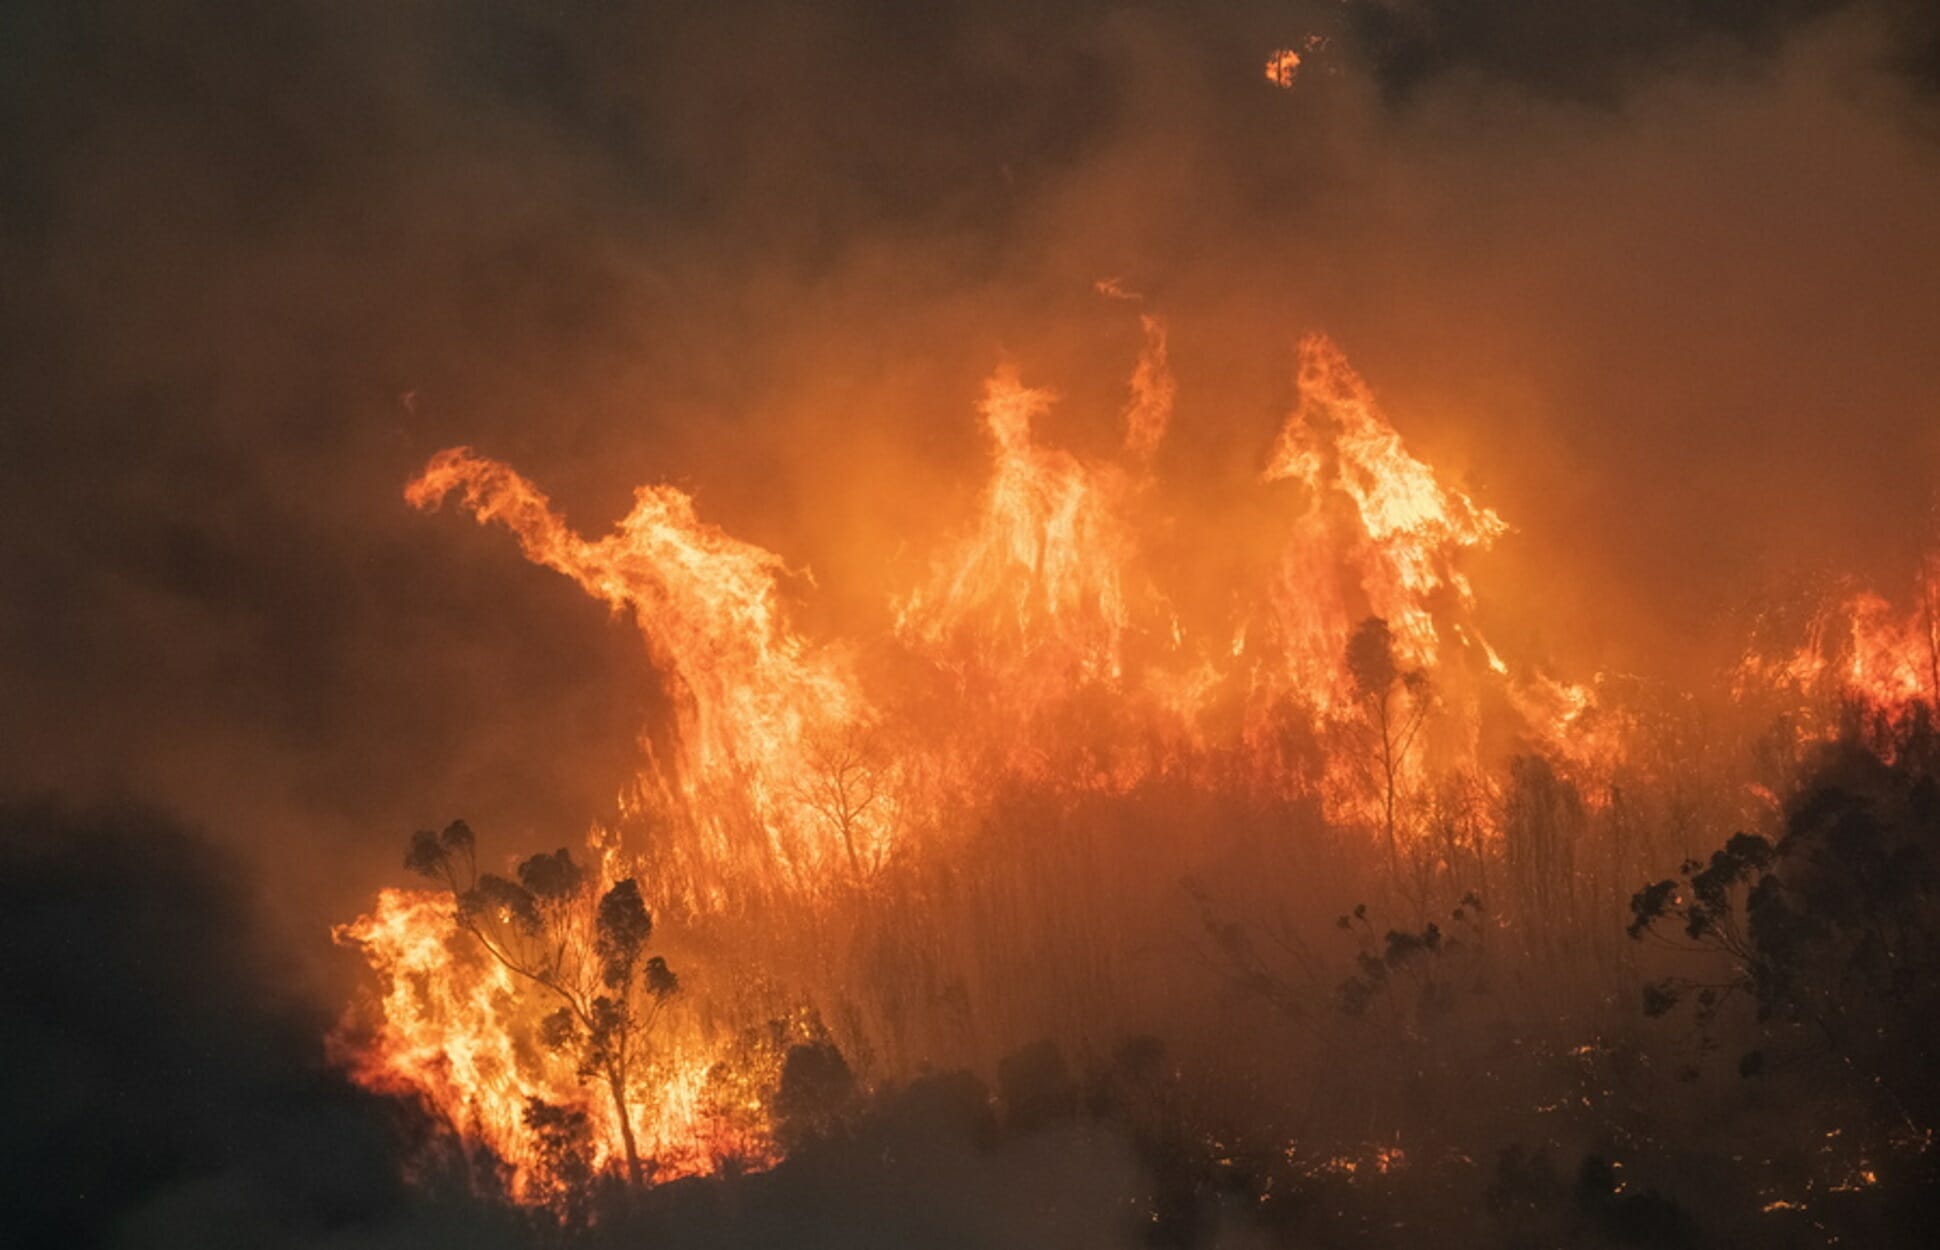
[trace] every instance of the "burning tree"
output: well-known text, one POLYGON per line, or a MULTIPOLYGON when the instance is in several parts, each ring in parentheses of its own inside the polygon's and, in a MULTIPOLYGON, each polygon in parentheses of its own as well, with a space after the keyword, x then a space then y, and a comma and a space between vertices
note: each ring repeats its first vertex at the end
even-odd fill
POLYGON ((1357 627, 1346 648, 1345 662, 1354 692, 1364 711, 1390 875, 1397 883, 1400 879, 1397 829, 1401 790, 1407 759, 1426 718, 1430 703, 1427 675, 1421 669, 1402 670, 1387 620, 1372 616, 1357 627))
MULTIPOLYGON (((585 874, 564 851, 528 858, 509 879, 478 873, 469 829, 419 834, 409 860, 450 892, 390 890, 344 934, 386 979, 383 1019, 371 1044, 343 1046, 364 1085, 420 1094, 455 1122, 465 1118, 513 1166, 576 1176, 582 1132, 593 1169, 624 1154, 631 1175, 715 1171, 725 1159, 770 1158, 792 1114, 775 1099, 785 1047, 722 1041, 763 1029, 785 994, 841 1023, 843 1040, 911 1063, 951 1046, 973 998, 1005 1013, 991 1031, 1041 1029, 1037 1014, 1093 1028, 1075 994, 1045 991, 1041 1007, 1014 988, 1081 986, 1101 1002, 1134 982, 1137 888, 1190 866, 1237 864, 1265 891, 1285 880, 1355 880, 1385 859, 1391 899, 1425 927, 1437 882, 1502 898, 1508 918, 1542 917, 1562 949, 1615 889, 1592 882, 1595 832, 1649 823, 1596 802, 1633 734, 1594 691, 1509 663, 1482 636, 1462 562, 1507 526, 1412 454, 1337 346, 1316 335, 1300 345, 1298 398, 1260 480, 1296 486, 1286 532, 1233 558, 1264 581, 1211 596, 1213 569, 1180 568, 1152 459, 1172 403, 1161 325, 1148 320, 1121 457, 1096 462, 1045 444, 1032 429, 1054 398, 1000 369, 980 406, 994 455, 977 514, 915 588, 886 588, 894 626, 847 640, 804 631, 791 609, 804 569, 705 520, 685 491, 648 485, 610 534, 586 537, 510 466, 459 447, 437 454, 405 492, 422 509, 452 498, 477 521, 510 529, 528 558, 563 574, 636 625, 668 699, 624 808, 667 816, 651 848, 651 902, 725 950, 739 974, 695 1022, 651 1032, 674 979, 648 955, 648 901, 624 870, 585 874), (1534 749, 1503 778, 1481 747, 1513 738, 1534 749), (986 841, 1001 836, 1030 851, 991 870, 986 841), (1057 819, 1017 820, 1018 795, 1041 798, 1057 819), (595 1079, 609 1089, 614 1120, 579 1091, 595 1079), (1199 604, 1175 603, 1166 578, 1185 574, 1199 604), (520 1113, 540 1106, 587 1111, 587 1122, 520 1113)), ((1235 978, 1291 1004, 1236 923, 1217 931, 1235 978)), ((1434 965, 1425 938, 1394 950, 1408 976, 1434 965)))
POLYGON ((858 885, 882 862, 882 810, 890 802, 886 772, 873 739, 865 726, 847 725, 838 730, 810 735, 806 745, 808 775, 800 788, 803 801, 839 838, 850 872, 858 885))
POLYGON ((477 871, 475 835, 461 819, 440 832, 420 831, 413 836, 406 857, 406 867, 446 884, 456 901, 455 923, 495 961, 559 1005, 543 1019, 539 1036, 548 1047, 573 1057, 582 1080, 603 1080, 609 1092, 624 1149, 629 1179, 638 1184, 644 1176, 629 1109, 629 1091, 642 1065, 655 1023, 679 983, 661 956, 645 956, 653 925, 636 881, 627 877, 603 889, 564 849, 532 856, 517 865, 516 880, 477 871))

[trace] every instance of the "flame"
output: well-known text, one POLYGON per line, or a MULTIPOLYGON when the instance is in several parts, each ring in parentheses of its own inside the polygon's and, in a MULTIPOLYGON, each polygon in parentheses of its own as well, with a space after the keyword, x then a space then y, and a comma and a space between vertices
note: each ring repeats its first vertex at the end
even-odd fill
POLYGON ((1292 89, 1307 59, 1326 45, 1326 38, 1320 35, 1309 35, 1302 40, 1299 48, 1291 47, 1278 48, 1269 54, 1264 66, 1264 78, 1270 84, 1281 89, 1292 89))
POLYGON ((1266 80, 1275 86, 1285 89, 1292 88, 1302 62, 1299 51, 1289 48, 1282 48, 1273 52, 1267 59, 1264 71, 1266 80))
MULTIPOLYGON (((992 447, 992 468, 975 523, 934 561, 927 580, 896 603, 895 637, 945 680, 963 713, 985 729, 937 744, 946 773, 961 773, 989 743, 1002 744, 1001 767, 1013 773, 1048 776, 1061 728, 1055 718, 1082 689, 1106 690, 1134 718, 1145 722, 1171 708, 1169 736, 1177 738, 1194 709, 1190 695, 1173 673, 1127 665, 1127 641, 1136 633, 1163 640, 1177 635, 1171 609, 1143 567, 1138 512, 1152 484, 1150 462, 1170 423, 1176 388, 1168 366, 1166 326, 1155 317, 1141 316, 1143 343, 1121 419, 1124 429, 1122 460, 1095 464, 1038 442, 1033 430, 1057 400, 1053 392, 1024 385, 1013 367, 1002 367, 989 379, 979 411, 992 447)), ((1120 789, 1136 780, 1147 761, 1107 760, 1087 773, 1093 784, 1120 789)))
MULTIPOLYGON (((461 447, 438 453, 404 492, 412 506, 432 510, 454 495, 477 522, 509 529, 527 558, 564 575, 636 625, 673 701, 672 725, 645 733, 647 759, 619 808, 656 816, 653 845, 620 849, 616 835, 595 831, 603 879, 638 877, 654 905, 698 927, 762 904, 816 916, 872 890, 884 874, 944 855, 964 812, 986 811, 1008 784, 1121 795, 1159 776, 1207 786, 1237 775, 1273 794, 1316 797, 1335 823, 1396 841, 1412 836, 1400 802, 1430 795, 1438 778, 1480 776, 1484 693, 1517 720, 1513 733, 1588 768, 1604 753, 1592 689, 1517 672, 1482 636, 1464 560, 1508 533, 1508 525, 1413 455, 1337 344, 1318 334, 1298 343, 1295 403, 1258 478, 1287 515, 1277 555, 1209 633, 1182 625, 1150 550, 1160 492, 1155 467, 1177 400, 1164 321, 1141 312, 1142 345, 1128 384, 1119 452, 1098 462, 1043 444, 1038 431, 1057 398, 1007 365, 990 376, 977 409, 990 451, 989 477, 976 508, 914 586, 886 595, 894 625, 882 636, 836 643, 805 637, 786 612, 783 586, 811 583, 775 553, 735 538, 699 516, 692 497, 670 486, 644 486, 613 532, 593 540, 573 531, 542 492, 510 467, 461 447), (1346 657, 1369 618, 1386 622, 1396 682, 1371 690, 1346 657), (1365 734, 1412 726, 1386 777, 1370 781, 1365 734), (879 669, 903 675, 890 689, 863 680, 879 669), (899 657, 898 665, 862 665, 861 655, 899 657)), ((586 1108, 601 1169, 615 1168, 618 1121, 566 1061, 537 1044, 529 994, 455 929, 448 896, 387 889, 367 915, 337 932, 366 955, 380 987, 370 1018, 345 1025, 336 1042, 339 1058, 369 1088, 416 1096, 462 1135, 486 1143, 511 1172, 515 1194, 536 1194, 540 1161, 523 1116, 531 1099, 586 1108)), ((724 996, 675 1012, 630 1111, 659 1178, 774 1157, 767 1107, 780 1068, 776 1050, 733 1043, 756 1018, 724 996)), ((1903 674, 1905 639, 1867 615, 1870 643, 1853 660, 1868 674, 1903 674)))
MULTIPOLYGON (((1401 659, 1411 666, 1433 669, 1442 651, 1440 620, 1456 622, 1474 610, 1474 593, 1458 562, 1466 551, 1486 547, 1509 528, 1495 513, 1441 484, 1430 466, 1410 455, 1365 384, 1330 338, 1311 334, 1299 344, 1298 406, 1280 433, 1262 477, 1265 482, 1290 481, 1304 485, 1309 501, 1286 545, 1272 593, 1275 624, 1295 667, 1286 675, 1328 712, 1348 701, 1339 654, 1355 621, 1371 615, 1388 621, 1401 659), (1352 507, 1344 516, 1336 505, 1343 497, 1352 507)), ((1453 624, 1458 638, 1474 629, 1453 624)))
POLYGON ((677 758, 669 776, 655 776, 653 792, 672 786, 697 837, 692 856, 678 865, 684 899, 718 907, 750 889, 799 884, 824 872, 842 855, 802 784, 814 771, 814 743, 871 716, 848 666, 834 650, 812 646, 789 626, 777 585, 788 570, 780 556, 734 538, 697 517, 691 496, 669 486, 643 487, 615 532, 595 542, 572 533, 539 490, 507 466, 456 447, 435 456, 405 494, 420 509, 434 508, 456 491, 479 523, 499 523, 514 532, 527 558, 566 575, 615 610, 630 612, 675 699, 677 758))
POLYGON ((1797 647, 1767 652, 1753 648, 1739 664, 1733 690, 1743 699, 1764 691, 1778 691, 1812 706, 1807 715, 1818 722, 1814 736, 1825 737, 1836 731, 1841 709, 1856 708, 1889 722, 1901 721, 1915 709, 1940 707, 1940 553, 1930 554, 1922 564, 1905 608, 1870 589, 1852 590, 1813 614, 1797 647))
MULTIPOLYGON (((533 1100, 580 1110, 591 1120, 592 1165, 599 1170, 618 1169, 620 1130, 612 1103, 589 1094, 571 1059, 542 1045, 537 1034, 546 1003, 524 992, 507 966, 488 957, 455 929, 451 895, 423 890, 385 889, 369 913, 333 932, 339 942, 359 948, 380 983, 376 1009, 363 1030, 348 1024, 332 1037, 332 1056, 360 1083, 374 1091, 416 1098, 461 1137, 485 1142, 508 1172, 511 1195, 530 1200, 539 1194, 541 1161, 525 1118, 533 1100)), ((742 1078, 722 1065, 719 1054, 690 1035, 676 1032, 661 1041, 637 1101, 628 1105, 642 1152, 658 1181, 709 1173, 729 1162, 756 1167, 776 1158, 771 1125, 764 1115, 731 1115, 708 1096, 724 1082, 742 1078)))

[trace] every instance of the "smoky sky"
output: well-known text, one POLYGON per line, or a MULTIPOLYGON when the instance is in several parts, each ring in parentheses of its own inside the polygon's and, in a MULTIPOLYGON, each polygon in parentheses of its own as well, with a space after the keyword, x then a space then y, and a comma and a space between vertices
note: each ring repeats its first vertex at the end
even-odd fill
POLYGON ((1580 677, 1606 666, 1693 675, 1725 654, 1743 606, 1793 575, 1904 578, 1926 533, 1940 403, 1940 175, 1933 22, 1917 4, 1392 2, 1333 5, 296 3, 146 3, 9 3, 0 19, 1 266, 0 498, 0 712, 7 788, 160 804, 205 828, 288 901, 272 918, 311 943, 390 879, 405 831, 463 814, 503 845, 556 845, 608 811, 658 693, 633 631, 469 521, 412 514, 399 488, 432 451, 461 442, 521 467, 587 532, 602 532, 643 481, 692 489, 705 515, 815 571, 800 611, 816 627, 868 619, 887 585, 965 514, 982 476, 973 409, 979 378, 1006 358, 1064 397, 1045 435, 1084 451, 1108 444, 1138 328, 1092 284, 1115 277, 1173 324, 1181 408, 1159 468, 1180 545, 1268 517, 1256 469, 1290 398, 1291 343, 1310 329, 1332 332, 1383 397, 1410 443, 1517 527, 1475 575, 1500 639, 1580 677), (1324 36, 1288 92, 1262 81, 1267 52, 1324 36))

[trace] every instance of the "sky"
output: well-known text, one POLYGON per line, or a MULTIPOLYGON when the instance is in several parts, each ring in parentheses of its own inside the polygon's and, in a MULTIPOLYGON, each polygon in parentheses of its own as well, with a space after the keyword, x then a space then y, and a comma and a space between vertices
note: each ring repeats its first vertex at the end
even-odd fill
POLYGON ((1004 360, 1063 396, 1046 436, 1084 452, 1106 447, 1137 345, 1136 319, 1093 285, 1112 278, 1171 324, 1181 405, 1158 469, 1181 543, 1212 551, 1272 510, 1255 476, 1292 395, 1292 345, 1309 330, 1333 334, 1383 399, 1408 443, 1516 528, 1473 572, 1494 637, 1572 677, 1631 670, 1694 683, 1728 660, 1753 607, 1801 582, 1851 576, 1897 590, 1926 541, 1940 462, 1940 21, 1918 3, 1461 0, 1205 4, 570 4, 496 1, 24 3, 0 13, 0 692, 0 792, 161 810, 225 851, 325 977, 342 975, 321 936, 399 876, 407 831, 462 815, 509 846, 569 842, 609 810, 660 696, 633 630, 469 520, 408 509, 401 487, 432 452, 461 442, 520 467, 587 533, 604 532, 642 482, 692 490, 704 515, 805 569, 798 609, 810 626, 866 630, 929 546, 967 518, 984 466, 973 410, 981 378, 1004 360), (1319 36, 1289 90, 1264 80, 1268 53, 1319 36))

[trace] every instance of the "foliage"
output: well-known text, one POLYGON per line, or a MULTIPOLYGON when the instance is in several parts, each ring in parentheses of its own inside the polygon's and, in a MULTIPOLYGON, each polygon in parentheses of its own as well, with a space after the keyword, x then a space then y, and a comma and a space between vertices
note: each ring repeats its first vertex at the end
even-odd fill
POLYGON ((553 1214, 562 1230, 569 1233, 584 1229, 589 1222, 595 1176, 590 1118, 582 1107, 558 1106, 535 1097, 527 1102, 523 1118, 536 1143, 535 1186, 547 1210, 553 1214))
POLYGON ((784 1150, 796 1149, 804 1141, 831 1136, 842 1126, 859 1098, 854 1074, 840 1050, 824 1037, 791 1045, 784 1058, 774 1102, 777 1138, 784 1150))
POLYGON ((1706 859, 1686 861, 1678 877, 1649 884, 1633 895, 1629 935, 1711 952, 1724 972, 1713 980, 1683 974, 1645 986, 1644 1012, 1663 1016, 1690 1000, 1700 1024, 1709 1025, 1733 998, 1749 1001, 1761 1043, 1740 1057, 1740 1074, 1761 1075, 1775 1057, 1800 1062, 1829 1057, 1825 1075, 1886 1096, 1896 1113, 1931 1127, 1936 1110, 1930 1075, 1939 1028, 1940 912, 1933 895, 1940 840, 1940 784, 1918 750, 1899 750, 1890 759, 1850 739, 1832 748, 1789 806, 1778 840, 1738 832, 1706 859))
MULTIPOLYGON (((540 1038, 548 1047, 573 1057, 581 1078, 606 1084, 624 1143, 629 1177, 637 1183, 644 1178, 629 1109, 629 1092, 645 1064, 647 1044, 661 1011, 678 990, 678 979, 661 957, 645 955, 654 926, 636 881, 629 877, 600 890, 598 879, 576 863, 566 849, 532 855, 518 864, 514 879, 478 872, 474 832, 460 819, 439 832, 419 831, 412 838, 404 861, 413 871, 444 882, 454 895, 456 924, 493 958, 557 1005, 540 1023, 540 1038)), ((544 1145, 569 1127, 555 1111, 528 1109, 527 1122, 544 1145)))
POLYGON ((1471 987, 1475 984, 1473 967, 1468 960, 1483 910, 1482 900, 1471 890, 1446 917, 1462 936, 1454 936, 1433 920, 1415 930, 1389 929, 1377 940, 1365 903, 1337 919, 1338 928, 1361 935, 1362 947, 1355 959, 1355 971, 1337 986, 1334 997, 1341 1011, 1348 1016, 1363 1016, 1377 1003, 1385 1003, 1392 1020, 1414 1034, 1454 1008, 1461 976, 1467 971, 1471 987))
POLYGON ((1372 775, 1372 787, 1379 804, 1390 878, 1398 884, 1400 879, 1399 821, 1403 779, 1409 755, 1425 722, 1433 697, 1425 670, 1402 668, 1388 621, 1370 616, 1355 629, 1346 647, 1344 661, 1356 699, 1360 703, 1365 722, 1362 728, 1369 740, 1364 754, 1372 775))

